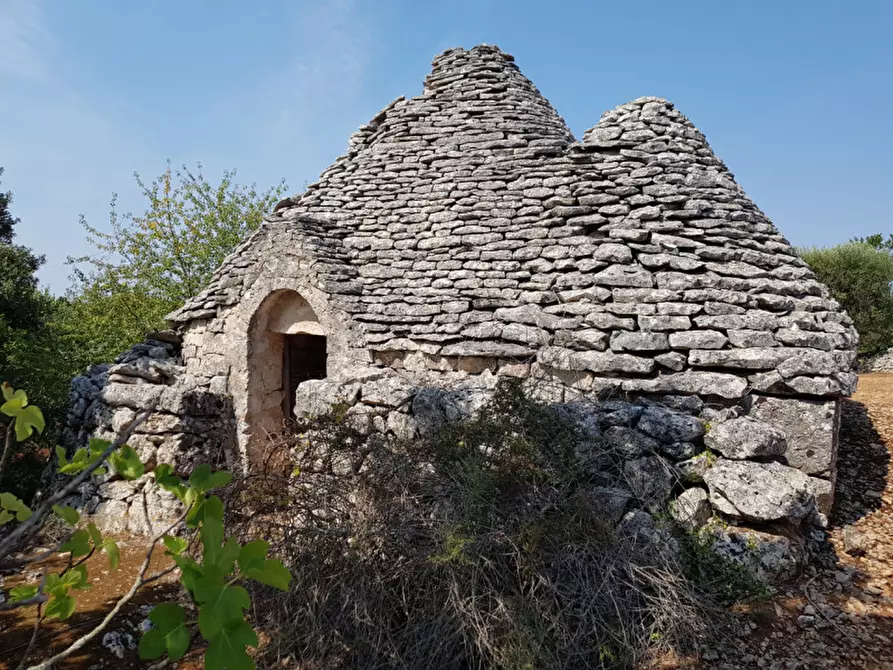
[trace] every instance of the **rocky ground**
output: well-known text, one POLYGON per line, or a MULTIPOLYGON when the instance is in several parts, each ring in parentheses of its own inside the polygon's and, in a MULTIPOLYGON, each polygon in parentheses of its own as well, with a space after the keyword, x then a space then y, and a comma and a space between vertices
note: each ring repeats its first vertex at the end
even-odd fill
POLYGON ((780 670, 827 668, 893 669, 893 488, 890 484, 890 449, 893 445, 893 373, 875 373, 860 376, 857 394, 845 404, 841 430, 837 495, 828 533, 816 533, 814 545, 819 558, 799 580, 784 587, 772 601, 747 606, 716 640, 704 640, 702 658, 680 666, 718 669, 761 668, 780 670))

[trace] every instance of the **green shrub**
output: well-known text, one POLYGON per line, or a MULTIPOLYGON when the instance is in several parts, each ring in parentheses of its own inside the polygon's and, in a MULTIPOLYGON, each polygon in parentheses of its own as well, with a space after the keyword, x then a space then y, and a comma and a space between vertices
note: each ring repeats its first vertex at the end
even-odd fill
POLYGON ((833 296, 846 310, 853 320, 860 337, 859 351, 863 354, 870 354, 885 350, 893 345, 893 259, 889 250, 864 242, 852 242, 829 248, 800 249, 801 256, 811 267, 819 280, 828 286, 833 296))

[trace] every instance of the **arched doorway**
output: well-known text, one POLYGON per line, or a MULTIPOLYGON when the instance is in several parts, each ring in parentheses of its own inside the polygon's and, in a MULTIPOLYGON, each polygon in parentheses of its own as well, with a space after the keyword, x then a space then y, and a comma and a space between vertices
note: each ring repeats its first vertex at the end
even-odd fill
POLYGON ((278 290, 266 297, 252 317, 249 328, 248 359, 247 420, 249 431, 249 452, 252 444, 281 429, 285 418, 293 416, 295 392, 301 381, 326 377, 327 339, 316 314, 307 301, 297 292, 290 290, 278 290))

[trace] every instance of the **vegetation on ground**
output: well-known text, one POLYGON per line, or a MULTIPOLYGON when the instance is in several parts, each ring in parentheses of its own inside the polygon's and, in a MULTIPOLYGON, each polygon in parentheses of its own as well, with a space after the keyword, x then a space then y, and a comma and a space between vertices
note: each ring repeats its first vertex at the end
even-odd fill
POLYGON ((343 410, 298 424, 271 442, 262 466, 233 484, 228 510, 234 530, 267 538, 295 578, 288 594, 256 594, 261 625, 271 639, 258 660, 266 667, 332 668, 438 667, 455 668, 633 668, 670 650, 684 651, 713 630, 725 602, 757 595, 757 584, 698 544, 687 550, 688 536, 674 529, 667 513, 658 514, 653 536, 610 523, 595 488, 621 486, 623 458, 584 430, 561 406, 547 406, 529 399, 515 382, 503 381, 476 418, 448 425, 428 438, 398 443, 361 430, 343 410), (731 586, 720 583, 726 570, 737 578, 731 586))

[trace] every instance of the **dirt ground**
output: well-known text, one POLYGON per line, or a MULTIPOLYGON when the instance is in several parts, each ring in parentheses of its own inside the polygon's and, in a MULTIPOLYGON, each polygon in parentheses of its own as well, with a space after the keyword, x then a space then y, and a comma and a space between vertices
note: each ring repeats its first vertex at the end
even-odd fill
MULTIPOLYGON (((893 486, 889 486, 890 450, 893 445, 893 373, 862 374, 856 396, 844 403, 835 504, 828 532, 815 532, 812 544, 819 557, 801 578, 783 587, 774 599, 740 608, 733 620, 715 639, 700 641, 701 658, 676 659, 670 666, 678 668, 808 670, 813 668, 893 670, 893 486)), ((116 572, 109 571, 105 556, 92 557, 87 565, 95 586, 78 594, 77 612, 69 621, 42 627, 33 656, 35 660, 56 653, 100 620, 116 598, 127 590, 144 557, 145 549, 137 538, 122 538, 121 564, 116 572)), ((169 579, 154 583, 134 599, 108 630, 120 644, 120 658, 98 639, 63 664, 64 668, 83 669, 117 668, 132 669, 149 667, 137 659, 136 644, 150 604, 172 598, 178 591, 176 583, 169 579)), ((34 608, 0 612, 0 670, 16 668, 33 632, 34 608)), ((176 666, 184 670, 201 668, 199 649, 176 666)), ((160 554, 153 565, 154 571, 166 567, 165 559, 160 554)), ((8 577, 1 586, 6 590, 17 583, 8 577)))
MULTIPOLYGON (((146 555, 145 539, 140 538, 119 538, 121 554, 118 570, 112 571, 104 554, 93 555, 85 564, 93 586, 87 590, 73 592, 77 602, 75 614, 65 622, 53 621, 42 623, 34 649, 29 658, 32 663, 45 659, 62 650, 101 621, 120 596, 128 591, 146 555)), ((104 635, 99 636, 84 648, 60 664, 61 668, 83 669, 114 668, 131 669, 144 668, 150 665, 139 661, 135 650, 139 639, 139 623, 145 619, 152 604, 171 599, 178 591, 174 575, 169 575, 147 586, 134 597, 108 628, 109 640, 117 640, 120 647, 120 657, 102 643, 104 635)), ((18 666, 32 636, 36 613, 35 606, 0 612, 0 670, 11 670, 18 666)), ((2 587, 7 590, 23 582, 33 583, 40 579, 40 572, 31 569, 20 576, 4 578, 2 587)), ((156 548, 148 575, 152 575, 168 567, 171 562, 156 548)), ((64 560, 48 563, 50 571, 64 568, 64 560)))

